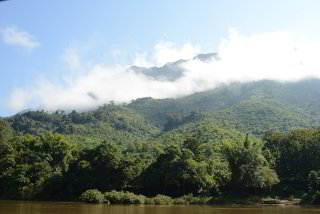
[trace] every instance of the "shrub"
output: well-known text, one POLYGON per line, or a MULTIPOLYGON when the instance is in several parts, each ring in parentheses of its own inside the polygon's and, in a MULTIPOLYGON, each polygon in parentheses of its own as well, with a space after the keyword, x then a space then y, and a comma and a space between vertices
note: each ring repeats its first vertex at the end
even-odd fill
POLYGON ((316 205, 320 204, 320 191, 316 191, 312 194, 310 194, 308 198, 310 200, 308 200, 310 204, 316 205))
POLYGON ((104 202, 104 196, 101 192, 96 189, 89 189, 91 190, 87 190, 81 194, 80 198, 79 196, 80 201, 87 203, 100 203, 104 202))
POLYGON ((164 205, 170 205, 174 203, 172 202, 174 202, 172 198, 168 196, 162 195, 159 194, 152 198, 147 198, 145 202, 147 204, 164 205))
POLYGON ((177 198, 174 199, 174 204, 180 205, 184 204, 188 204, 188 202, 186 201, 181 197, 177 198))
POLYGON ((281 201, 279 199, 275 198, 274 198, 266 197, 268 198, 263 198, 261 201, 261 203, 266 204, 281 204, 281 201))
POLYGON ((146 197, 142 195, 135 195, 135 194, 130 192, 116 191, 110 191, 112 192, 108 192, 104 193, 104 199, 108 201, 112 204, 144 204, 146 199, 146 197))
POLYGON ((175 199, 175 201, 178 199, 181 201, 184 201, 184 204, 206 204, 210 201, 212 197, 196 197, 191 194, 187 194, 189 195, 183 195, 183 196, 179 198, 175 199))
POLYGON ((319 204, 320 204, 320 171, 311 171, 308 178, 309 190, 306 195, 304 195, 302 203, 319 204))

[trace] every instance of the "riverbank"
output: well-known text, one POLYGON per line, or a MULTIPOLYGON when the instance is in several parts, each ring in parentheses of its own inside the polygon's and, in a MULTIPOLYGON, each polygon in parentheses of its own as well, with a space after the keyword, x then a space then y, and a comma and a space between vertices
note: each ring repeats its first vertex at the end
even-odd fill
POLYGON ((192 204, 199 205, 203 204, 210 205, 245 205, 299 205, 302 201, 299 199, 282 200, 275 198, 266 198, 254 196, 254 197, 241 198, 227 197, 223 196, 217 197, 194 196, 190 194, 175 198, 163 195, 157 195, 153 197, 147 197, 143 195, 139 195, 129 192, 118 191, 114 191, 102 193, 95 189, 85 191, 79 198, 80 201, 87 203, 95 203, 118 204, 140 204, 163 205, 173 205, 171 204, 184 205, 192 204))
POLYGON ((261 200, 261 204, 268 205, 300 205, 301 203, 301 199, 297 199, 283 200, 272 198, 262 198, 261 200))

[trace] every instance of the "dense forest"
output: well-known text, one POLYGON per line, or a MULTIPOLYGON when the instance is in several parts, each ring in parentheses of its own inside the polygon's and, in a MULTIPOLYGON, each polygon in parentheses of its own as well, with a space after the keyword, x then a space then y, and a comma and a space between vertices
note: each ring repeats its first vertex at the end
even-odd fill
POLYGON ((174 198, 191 197, 219 199, 224 197, 245 198, 254 196, 265 197, 302 198, 305 203, 320 204, 320 116, 320 80, 312 79, 293 83, 284 83, 265 81, 224 85, 212 90, 174 99, 163 99, 141 98, 126 104, 116 105, 111 103, 89 111, 81 112, 74 111, 66 112, 26 111, 0 120, 0 198, 5 199, 68 200, 85 200, 90 201, 90 197, 99 198, 103 192, 109 202, 117 202, 114 197, 131 197, 143 195, 149 198, 158 197, 163 201, 168 196, 174 198))

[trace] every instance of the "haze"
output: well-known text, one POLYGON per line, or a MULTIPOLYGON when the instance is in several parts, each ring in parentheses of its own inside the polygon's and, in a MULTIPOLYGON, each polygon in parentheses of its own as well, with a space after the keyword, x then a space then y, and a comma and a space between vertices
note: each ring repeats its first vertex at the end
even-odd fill
POLYGON ((246 82, 267 79, 285 82, 314 77, 320 78, 320 63, 317 58, 320 47, 318 26, 320 18, 316 9, 320 4, 316 1, 280 1, 257 1, 204 1, 200 3, 189 1, 163 1, 154 5, 145 1, 121 3, 98 1, 94 3, 80 3, 76 1, 48 3, 34 0, 29 3, 18 1, 7 1, 0 3, 0 22, 1 43, 0 55, 2 59, 1 100, 0 115, 4 116, 31 108, 53 111, 58 109, 69 110, 87 110, 109 102, 121 103, 142 97, 165 98, 174 98, 215 88, 220 85, 236 81, 246 82), (130 66, 151 67, 158 67, 181 59, 186 60, 179 64, 183 74, 174 80, 162 79, 135 72, 130 66), (193 57, 207 53, 217 53, 218 57, 203 61, 193 57))

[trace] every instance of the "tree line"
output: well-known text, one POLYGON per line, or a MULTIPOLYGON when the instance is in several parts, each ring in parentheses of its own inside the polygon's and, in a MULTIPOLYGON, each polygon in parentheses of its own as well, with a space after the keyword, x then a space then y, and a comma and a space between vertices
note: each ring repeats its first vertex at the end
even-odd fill
POLYGON ((126 191, 153 197, 159 194, 177 198, 189 194, 200 197, 217 197, 226 196, 239 197, 262 196, 296 197, 303 198, 305 202, 316 204, 320 202, 320 129, 301 129, 288 132, 278 132, 274 131, 266 133, 263 140, 253 140, 247 135, 245 139, 216 141, 204 141, 198 136, 192 136, 180 141, 168 139, 165 145, 152 142, 133 142, 127 145, 106 141, 93 145, 86 145, 78 144, 67 135, 45 132, 36 135, 24 134, 16 134, 9 124, 4 121, 0 121, 0 199, 70 200, 77 200, 82 193, 91 189, 96 189, 102 192, 121 191, 126 191))

